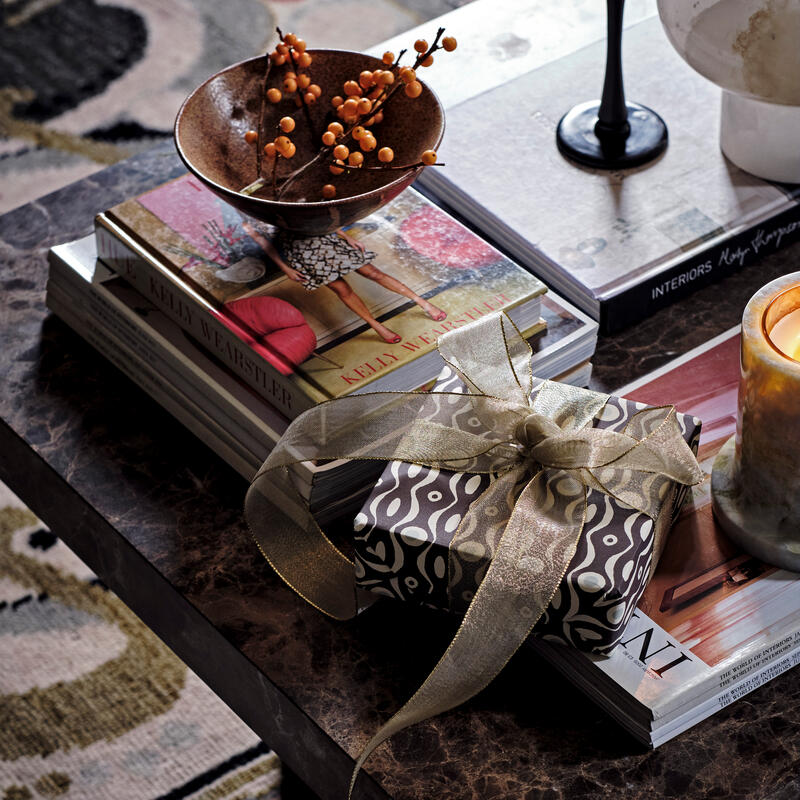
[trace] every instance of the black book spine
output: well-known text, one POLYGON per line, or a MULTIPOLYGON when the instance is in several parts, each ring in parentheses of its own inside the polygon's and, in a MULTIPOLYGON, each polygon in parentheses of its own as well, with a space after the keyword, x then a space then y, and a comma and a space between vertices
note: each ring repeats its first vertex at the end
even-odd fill
POLYGON ((722 279, 740 268, 754 263, 764 256, 800 239, 800 202, 773 217, 753 226, 721 242, 713 245, 643 283, 633 286, 601 303, 599 324, 601 335, 612 334, 651 315, 662 308, 683 298, 702 287, 722 279))

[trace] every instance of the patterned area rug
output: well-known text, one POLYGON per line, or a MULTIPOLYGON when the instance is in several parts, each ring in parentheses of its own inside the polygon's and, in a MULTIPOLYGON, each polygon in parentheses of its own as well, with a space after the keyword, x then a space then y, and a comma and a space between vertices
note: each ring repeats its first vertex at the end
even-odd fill
POLYGON ((0 799, 9 800, 113 798, 117 800, 235 800, 279 800, 281 772, 278 758, 112 593, 104 588, 88 568, 0 483, 0 747, 0 799))
POLYGON ((274 43, 275 26, 301 33, 311 46, 362 49, 464 4, 464 0, 168 0, 1 0, 0 11, 0 214, 169 137, 177 110, 186 94, 217 69, 263 52, 267 43, 274 43))

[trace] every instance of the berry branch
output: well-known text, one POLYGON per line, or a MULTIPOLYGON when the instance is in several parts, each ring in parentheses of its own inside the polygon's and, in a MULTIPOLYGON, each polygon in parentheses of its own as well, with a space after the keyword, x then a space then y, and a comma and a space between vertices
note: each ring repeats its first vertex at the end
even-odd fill
MULTIPOLYGON (((372 128, 382 122, 386 106, 401 88, 408 98, 414 99, 422 94, 423 86, 417 78, 417 69, 432 66, 434 53, 440 50, 451 51, 458 46, 454 37, 444 36, 445 28, 439 28, 431 45, 421 38, 414 43, 415 58, 412 66, 401 67, 400 63, 407 50, 402 49, 396 59, 392 52, 383 53, 382 66, 374 70, 363 70, 356 79, 344 81, 342 94, 331 98, 332 109, 341 121, 331 122, 319 138, 316 133, 310 107, 321 96, 322 91, 303 70, 312 64, 313 56, 306 51, 306 43, 293 34, 284 34, 278 27, 279 43, 269 55, 261 90, 260 116, 257 131, 249 131, 244 135, 248 142, 255 141, 257 146, 256 179, 240 191, 246 194, 253 194, 268 185, 262 174, 262 154, 272 162, 272 197, 279 201, 294 183, 312 168, 324 163, 334 175, 351 174, 359 170, 372 172, 413 170, 426 166, 442 166, 437 160, 435 151, 427 150, 416 163, 393 165, 394 153, 391 147, 380 147, 372 128), (266 101, 276 105, 284 99, 284 92, 294 96, 295 103, 302 111, 312 143, 320 142, 317 152, 303 164, 282 179, 278 177, 278 159, 290 160, 296 154, 296 148, 289 135, 295 130, 297 122, 292 114, 282 117, 276 128, 277 135, 272 142, 262 143, 266 101), (283 92, 275 86, 266 88, 271 67, 283 65, 296 68, 285 70, 282 84, 283 92), (374 151, 378 164, 365 163, 374 151)), ((336 197, 336 187, 331 183, 321 187, 322 198, 329 199, 336 197)))

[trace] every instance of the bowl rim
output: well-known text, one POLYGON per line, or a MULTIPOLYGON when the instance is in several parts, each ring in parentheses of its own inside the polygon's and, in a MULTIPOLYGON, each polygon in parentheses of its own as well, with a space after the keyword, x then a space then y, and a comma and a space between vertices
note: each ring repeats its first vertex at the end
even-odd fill
MULTIPOLYGON (((173 140, 178 154, 186 167, 197 177, 222 194, 256 203, 267 208, 273 207, 277 209, 285 206, 314 208, 344 205, 356 199, 368 198, 375 194, 383 192, 406 180, 411 176, 411 183, 415 180, 417 175, 424 169, 424 165, 405 171, 400 172, 398 178, 368 191, 356 195, 317 201, 299 201, 275 200, 247 195, 218 183, 200 172, 191 162, 185 153, 179 137, 179 127, 189 102, 208 84, 222 75, 253 62, 266 60, 269 56, 267 53, 245 59, 225 67, 209 76, 185 97, 177 113, 173 127, 173 140)), ((435 147, 439 147, 443 139, 445 130, 445 109, 435 91, 425 81, 419 81, 430 94, 441 113, 441 123, 435 147)), ((382 64, 380 58, 367 53, 337 48, 314 48, 307 51, 312 54, 319 53, 336 53, 359 56, 382 64)))

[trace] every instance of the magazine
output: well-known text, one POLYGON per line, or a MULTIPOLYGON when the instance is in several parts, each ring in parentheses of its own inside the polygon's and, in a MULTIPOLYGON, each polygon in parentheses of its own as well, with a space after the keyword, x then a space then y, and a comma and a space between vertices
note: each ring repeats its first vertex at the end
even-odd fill
POLYGON ((541 329, 540 309, 543 284, 411 188, 372 215, 343 230, 320 237, 299 237, 246 218, 189 175, 184 175, 98 215, 96 230, 99 257, 187 330, 289 418, 320 401, 362 391, 413 390, 435 378, 440 367, 434 349, 439 335, 494 311, 504 309, 527 336, 541 329))
MULTIPOLYGON (((595 699, 639 739, 655 747, 798 662, 800 650, 800 581, 797 575, 763 563, 741 551, 729 541, 711 513, 709 480, 693 489, 676 520, 656 570, 619 645, 609 657, 586 656, 573 649, 538 640, 532 645, 595 699)), ((703 418, 698 459, 709 474, 718 449, 735 432, 739 375, 739 329, 733 329, 640 380, 619 390, 619 394, 633 400, 654 405, 672 402, 679 411, 703 418)))

